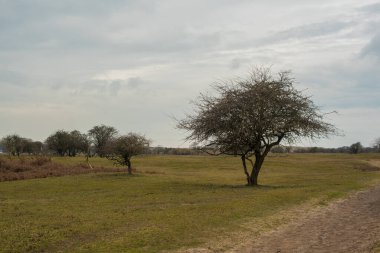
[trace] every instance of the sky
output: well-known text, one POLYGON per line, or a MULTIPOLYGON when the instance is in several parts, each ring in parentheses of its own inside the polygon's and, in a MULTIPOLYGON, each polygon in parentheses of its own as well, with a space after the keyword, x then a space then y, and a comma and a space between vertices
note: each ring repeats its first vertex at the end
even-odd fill
POLYGON ((210 91, 210 85, 216 81, 245 76, 254 66, 271 66, 273 72, 291 70, 296 81, 295 87, 311 97, 323 112, 338 111, 325 119, 340 129, 344 136, 336 136, 316 141, 304 140, 296 145, 333 147, 346 146, 359 141, 368 147, 380 134, 380 1, 364 0, 307 1, 295 0, 282 1, 234 0, 123 0, 64 0, 60 1, 42 0, 0 0, 0 136, 16 133, 22 136, 42 141, 57 130, 79 130, 85 133, 94 126, 101 124, 113 126, 122 134, 133 132, 144 134, 153 141, 152 146, 188 147, 190 143, 185 142, 186 133, 176 128, 175 118, 180 119, 195 109, 190 102, 196 99, 200 92, 210 91))

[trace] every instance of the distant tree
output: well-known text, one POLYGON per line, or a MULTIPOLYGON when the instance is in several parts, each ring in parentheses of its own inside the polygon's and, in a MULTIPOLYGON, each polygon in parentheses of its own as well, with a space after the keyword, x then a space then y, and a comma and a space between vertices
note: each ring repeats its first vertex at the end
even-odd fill
POLYGON ((89 147, 89 143, 88 138, 86 134, 82 134, 81 132, 77 130, 74 130, 69 133, 69 140, 68 151, 68 155, 71 156, 75 157, 78 153, 85 153, 87 154, 89 147))
POLYGON ((346 146, 341 146, 343 147, 338 147, 337 150, 337 152, 342 153, 350 153, 350 147, 346 146))
POLYGON ((26 142, 25 139, 16 134, 12 134, 14 135, 9 135, 4 137, 1 141, 6 151, 9 155, 18 156, 22 153, 23 153, 24 146, 26 142))
POLYGON ((258 176, 265 158, 271 149, 283 140, 293 141, 302 137, 317 138, 336 133, 335 127, 328 123, 324 122, 324 116, 309 98, 293 87, 294 81, 289 72, 280 72, 277 77, 273 77, 269 68, 255 68, 246 79, 241 79, 224 82, 215 85, 217 96, 201 94, 199 100, 196 104, 197 109, 194 115, 188 115, 186 119, 179 121, 178 127, 190 132, 186 139, 190 141, 195 141, 203 145, 205 150, 214 154, 239 155, 241 159, 248 185, 254 186, 258 184, 258 176), (251 167, 249 172, 249 163, 251 167))
POLYGON ((82 134, 79 130, 74 130, 70 132, 62 130, 60 130, 49 136, 45 142, 48 148, 49 149, 57 153, 58 155, 62 156, 66 155, 75 157, 78 153, 87 153, 89 148, 89 142, 86 134, 82 134))
POLYGON ((374 145, 373 145, 377 152, 380 152, 380 137, 378 138, 374 141, 374 145))
POLYGON ((4 151, 6 152, 10 155, 14 154, 15 153, 14 148, 14 144, 13 137, 12 135, 8 135, 4 137, 3 137, 1 141, 2 146, 4 147, 4 151))
POLYGON ((99 126, 94 126, 90 131, 89 129, 88 134, 91 138, 95 146, 95 150, 97 154, 101 157, 105 157, 105 150, 107 142, 111 140, 118 132, 114 127, 110 126, 101 125, 99 126))
POLYGON ((132 174, 132 169, 131 158, 136 155, 143 154, 149 147, 150 141, 143 136, 135 133, 129 133, 129 134, 118 137, 108 141, 106 146, 103 151, 104 151, 107 159, 113 160, 116 164, 127 166, 129 174, 132 174))
POLYGON ((33 141, 31 144, 32 148, 31 146, 32 154, 36 155, 39 154, 41 154, 43 151, 43 143, 39 141, 33 141))
POLYGON ((361 152, 362 152, 363 148, 362 144, 359 142, 355 143, 350 146, 350 152, 353 154, 357 154, 361 152))
POLYGON ((278 146, 276 146, 271 149, 271 152, 274 153, 284 153, 286 152, 286 148, 284 146, 280 145, 278 146))
POLYGON ((22 153, 33 154, 33 141, 30 139, 25 138, 21 138, 21 145, 22 153))
POLYGON ((66 131, 62 130, 58 130, 53 134, 48 137, 45 142, 48 148, 49 149, 55 152, 60 156, 64 156, 69 153, 68 152, 70 144, 70 139, 71 139, 70 135, 71 134, 66 131))
POLYGON ((38 141, 34 141, 28 138, 21 137, 16 134, 12 134, 14 135, 9 135, 3 138, 2 137, 1 143, 3 147, 5 152, 8 152, 9 155, 18 156, 23 153, 32 154, 38 154, 42 152, 42 143, 38 141))

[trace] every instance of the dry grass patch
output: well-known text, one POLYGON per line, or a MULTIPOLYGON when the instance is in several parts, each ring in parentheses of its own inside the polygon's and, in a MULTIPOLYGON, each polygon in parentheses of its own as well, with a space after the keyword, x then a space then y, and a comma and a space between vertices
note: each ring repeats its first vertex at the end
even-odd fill
POLYGON ((363 171, 380 171, 380 161, 378 160, 369 160, 368 162, 364 162, 360 164, 355 165, 354 168, 363 171))
POLYGON ((73 165, 66 165, 59 163, 53 162, 51 158, 43 156, 10 158, 12 157, 0 156, 0 181, 9 181, 18 180, 39 178, 54 177, 70 175, 74 175, 101 172, 116 172, 125 171, 124 169, 118 168, 92 167, 84 163, 80 163, 73 165))

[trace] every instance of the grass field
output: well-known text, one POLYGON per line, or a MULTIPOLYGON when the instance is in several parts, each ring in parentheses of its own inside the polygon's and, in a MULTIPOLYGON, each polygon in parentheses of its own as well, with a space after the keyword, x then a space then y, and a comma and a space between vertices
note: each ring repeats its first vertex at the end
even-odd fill
POLYGON ((374 246, 373 253, 380 253, 380 241, 374 246))
MULTIPOLYGON (((324 205, 333 199, 343 196, 351 191, 360 189, 380 182, 380 171, 365 171, 356 168, 365 168, 367 164, 376 164, 380 159, 380 154, 347 155, 293 154, 292 155, 272 156, 265 163, 259 179, 260 187, 253 188, 244 186, 245 182, 239 158, 229 157, 187 156, 146 156, 138 157, 133 160, 137 173, 131 177, 124 173, 102 173, 5 182, 0 182, 0 252, 150 252, 167 251, 199 246, 224 247, 237 238, 246 236, 250 237, 277 226, 290 218, 292 211, 302 206, 324 205)), ((70 164, 83 163, 83 158, 54 158, 55 162, 70 164)), ((98 166, 113 166, 109 161, 98 158, 92 158, 91 163, 98 166)))

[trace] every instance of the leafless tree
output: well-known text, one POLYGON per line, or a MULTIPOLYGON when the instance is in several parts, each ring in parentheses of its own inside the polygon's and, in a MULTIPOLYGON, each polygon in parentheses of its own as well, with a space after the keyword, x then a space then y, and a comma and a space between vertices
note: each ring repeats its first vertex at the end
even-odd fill
POLYGON ((129 134, 115 138, 109 141, 108 142, 105 148, 105 155, 108 159, 113 160, 116 164, 123 165, 127 166, 129 174, 132 174, 132 170, 131 157, 144 153, 147 149, 149 147, 150 141, 143 136, 135 133, 129 133, 129 134))
POLYGON ((303 137, 316 138, 325 137, 336 132, 336 127, 324 121, 325 116, 308 96, 293 87, 295 80, 291 76, 290 72, 280 72, 277 76, 273 76, 269 68, 263 68, 253 69, 247 78, 217 83, 214 87, 218 95, 214 96, 201 94, 196 104, 196 112, 179 121, 178 127, 188 131, 187 140, 199 142, 206 151, 216 154, 239 155, 241 159, 248 186, 258 185, 258 176, 264 161, 271 148, 286 140, 290 142, 303 137))

